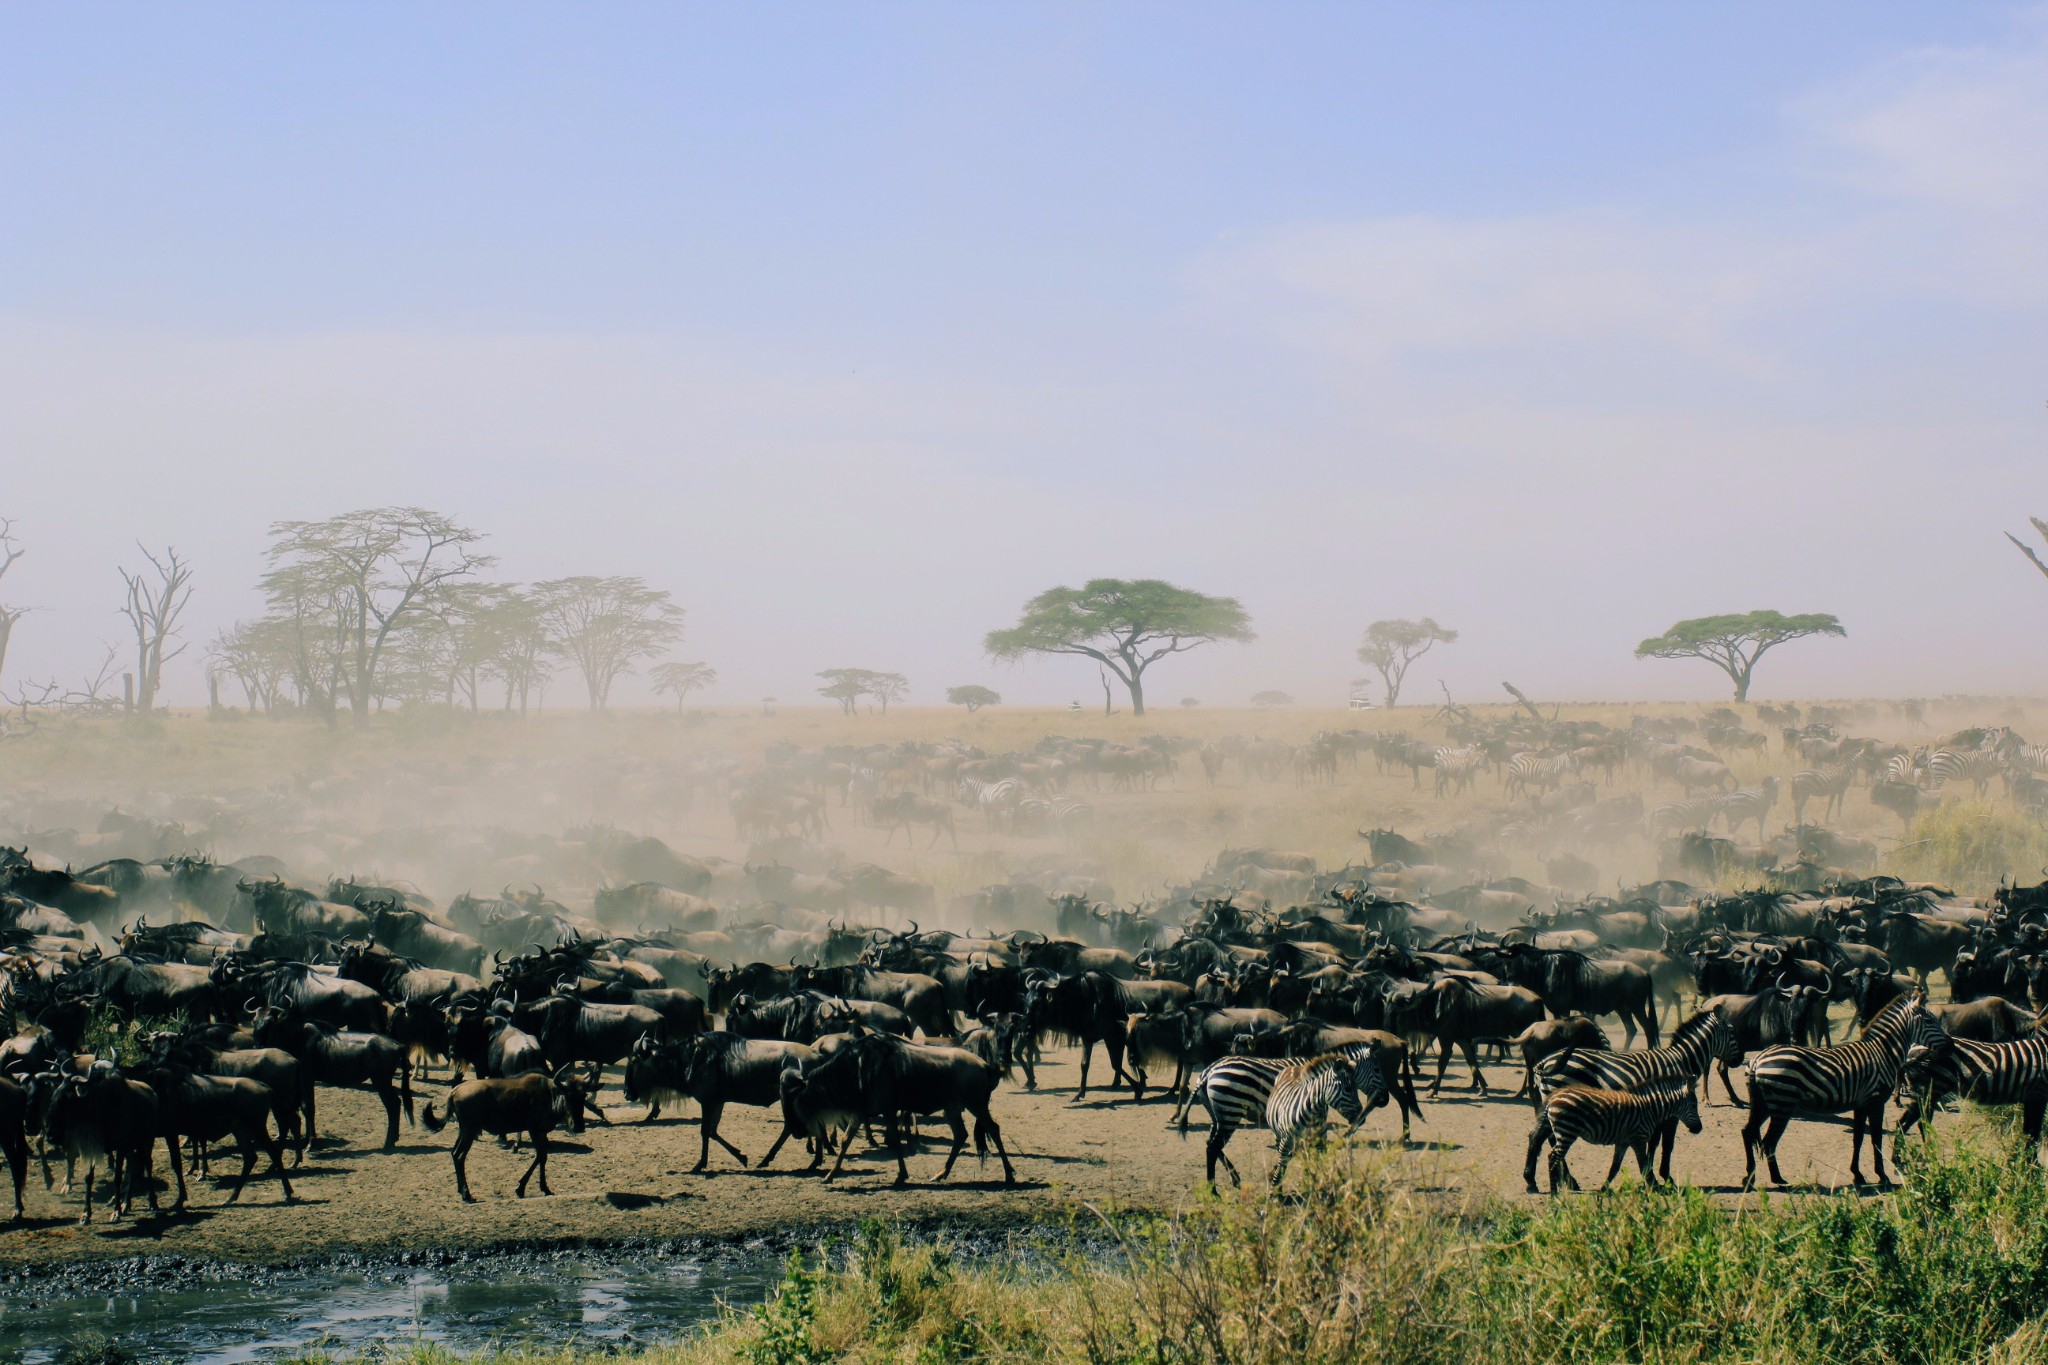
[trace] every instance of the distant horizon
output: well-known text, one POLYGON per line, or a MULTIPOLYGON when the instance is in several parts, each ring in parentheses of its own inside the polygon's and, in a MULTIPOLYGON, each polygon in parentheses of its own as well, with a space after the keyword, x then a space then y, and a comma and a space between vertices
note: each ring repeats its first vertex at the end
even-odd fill
POLYGON ((200 655, 215 631, 258 614, 268 526, 396 501, 438 509, 485 533, 505 580, 637 574, 689 613, 675 656, 718 669, 717 700, 774 694, 821 668, 856 664, 1056 705, 1094 688, 1093 671, 1050 660, 997 668, 980 649, 1037 592, 1099 574, 1156 578, 1244 600, 1259 640, 1180 659, 1167 686, 1199 696, 1336 692, 1370 621, 1428 615, 1461 632, 1409 686, 1710 701, 1711 671, 1631 660, 1632 646, 1681 618, 1758 607, 1839 614, 1849 635, 1774 655, 1762 685, 1790 695, 2025 692, 2048 678, 2048 583, 2005 540, 2048 511, 2048 5, 1976 3, 1493 6, 923 7, 409 7, 376 1, 345 7, 0 10, 0 174, 15 210, 1 222, 0 509, 28 553, 0 583, 0 603, 36 609, 16 629, 0 686, 88 672, 122 627, 117 565, 169 544, 193 557, 195 594, 165 699, 204 700, 200 655))

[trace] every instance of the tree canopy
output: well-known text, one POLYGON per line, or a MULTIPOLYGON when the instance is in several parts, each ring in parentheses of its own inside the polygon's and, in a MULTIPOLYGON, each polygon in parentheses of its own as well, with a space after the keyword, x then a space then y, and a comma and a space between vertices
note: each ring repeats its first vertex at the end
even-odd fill
POLYGON ((270 569, 261 582, 275 616, 293 621, 302 691, 328 708, 339 692, 346 692, 357 724, 366 721, 372 699, 379 694, 378 676, 394 633, 406 628, 427 611, 431 599, 446 586, 496 562, 472 548, 483 536, 439 513, 415 506, 363 509, 318 521, 282 521, 271 526, 270 569))
POLYGON ((1134 715, 1144 715, 1144 672, 1161 658, 1217 641, 1248 641, 1255 638, 1247 612, 1235 598, 1206 595, 1159 580, 1103 579, 1090 580, 1079 589, 1058 586, 1029 600, 1016 627, 991 632, 985 639, 985 650, 998 661, 1013 661, 1031 653, 1081 655, 1095 660, 1127 687, 1134 715))
POLYGON ((982 707, 1001 704, 1002 699, 999 693, 983 685, 964 685, 948 688, 945 698, 949 704, 965 706, 971 715, 982 707))
POLYGON ((1291 694, 1278 690, 1265 690, 1254 694, 1250 699, 1253 706, 1263 708, 1292 707, 1295 703, 1295 699, 1291 694))
POLYGON ((615 678, 631 670, 638 660, 657 655, 681 637, 683 614, 665 590, 653 589, 634 576, 575 576, 535 584, 532 591, 539 617, 546 624, 556 649, 575 664, 585 679, 591 711, 604 710, 615 678))
POLYGON ((1381 674, 1388 706, 1395 706, 1409 666, 1438 643, 1455 643, 1459 632, 1442 627, 1430 617, 1417 619, 1388 619, 1376 621, 1369 626, 1357 653, 1358 660, 1375 668, 1381 674))
POLYGON ((1746 701, 1757 660, 1767 651, 1788 641, 1811 636, 1846 636, 1846 632, 1834 614, 1812 613, 1788 616, 1776 611, 1756 611, 1680 620, 1660 636, 1642 641, 1635 649, 1635 657, 1667 659, 1696 658, 1706 660, 1726 672, 1734 684, 1734 701, 1746 701))
POLYGON ((855 714, 859 701, 865 697, 878 705, 885 714, 890 701, 900 701, 908 692, 907 678, 902 674, 855 668, 838 668, 819 671, 817 676, 826 681, 818 690, 820 694, 838 701, 844 714, 855 714))
POLYGON ((670 661, 658 665, 650 672, 655 693, 675 696, 679 712, 689 692, 712 685, 718 680, 716 670, 706 663, 699 661, 670 661))

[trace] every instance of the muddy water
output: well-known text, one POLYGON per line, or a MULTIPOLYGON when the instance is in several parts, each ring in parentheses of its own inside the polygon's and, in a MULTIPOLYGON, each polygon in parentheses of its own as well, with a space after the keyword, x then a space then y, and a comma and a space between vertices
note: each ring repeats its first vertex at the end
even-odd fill
POLYGON ((693 1256, 685 1254, 580 1255, 440 1267, 223 1275, 157 1283, 129 1292, 52 1286, 49 1298, 24 1285, 0 1296, 0 1362, 42 1365, 82 1333, 98 1331, 146 1361, 217 1365, 274 1359, 319 1348, 344 1357, 385 1342, 433 1341, 458 1351, 521 1344, 623 1348, 672 1341, 719 1312, 721 1302, 741 1306, 760 1301, 782 1274, 780 1257, 763 1252, 693 1256))

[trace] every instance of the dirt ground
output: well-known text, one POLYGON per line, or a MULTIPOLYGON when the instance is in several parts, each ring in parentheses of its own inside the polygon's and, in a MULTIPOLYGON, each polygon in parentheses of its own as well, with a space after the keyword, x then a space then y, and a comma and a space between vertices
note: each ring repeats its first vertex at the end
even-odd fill
MULTIPOLYGON (((695 1237, 739 1238, 876 1216, 1013 1223, 1082 1206, 1170 1209, 1202 1185, 1205 1117, 1197 1108, 1185 1141, 1169 1128, 1174 1103, 1154 1093, 1135 1103, 1127 1090, 1093 1090, 1076 1104, 1077 1054, 1062 1053, 1041 1070, 1040 1090, 1000 1089, 993 1108, 1016 1166, 1019 1185, 1005 1189, 997 1161, 977 1165, 970 1147, 947 1184, 934 1184, 946 1150, 938 1140, 910 1158, 911 1185, 897 1190, 888 1155, 859 1146, 833 1186, 803 1171, 807 1156, 786 1147, 769 1171, 743 1170, 715 1146, 707 1174, 690 1174, 700 1140, 696 1112, 647 1124, 608 1087, 610 1125, 564 1141, 549 1162, 553 1196, 514 1200, 511 1190, 527 1159, 484 1138, 469 1158, 470 1183, 480 1202, 465 1206, 455 1193, 448 1149, 454 1135, 405 1127, 396 1153, 377 1151, 382 1112, 366 1092, 323 1092, 321 1120, 337 1137, 316 1143, 294 1180, 299 1202, 285 1206, 263 1163, 236 1207, 224 1207, 226 1183, 195 1181, 186 1213, 152 1215, 141 1200, 127 1221, 78 1226, 81 1198, 44 1190, 31 1164, 26 1225, 0 1231, 0 1265, 137 1256, 185 1256, 257 1262, 300 1262, 342 1250, 375 1255, 444 1247, 695 1237)), ((1455 1061, 1440 1100, 1429 1101, 1405 1148, 1391 1107, 1373 1114, 1356 1140, 1392 1154, 1421 1190, 1490 1191, 1517 1198, 1531 1112, 1525 1100, 1510 1100, 1517 1070, 1498 1064, 1487 1069, 1492 1098, 1475 1097, 1455 1061)), ((1679 1180, 1732 1195, 1742 1173, 1741 1112, 1715 1090, 1701 1137, 1681 1136, 1673 1167, 1679 1180)), ((1848 1134, 1838 1123, 1794 1123, 1781 1146, 1781 1163, 1796 1192, 1847 1184, 1848 1134)), ((720 1130, 754 1162, 766 1152, 779 1127, 765 1109, 729 1108, 720 1130)), ((1249 1183, 1270 1171, 1271 1142, 1263 1131, 1235 1136, 1230 1151, 1249 1183)), ((1591 1189, 1604 1174, 1607 1148, 1574 1153, 1574 1173, 1591 1189)))

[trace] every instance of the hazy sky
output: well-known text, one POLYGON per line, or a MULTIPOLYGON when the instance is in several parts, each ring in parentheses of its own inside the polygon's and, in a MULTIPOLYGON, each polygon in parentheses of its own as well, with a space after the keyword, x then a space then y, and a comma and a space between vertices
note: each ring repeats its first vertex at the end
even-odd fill
POLYGON ((1762 606, 1838 612, 1851 638, 1790 647, 1761 673, 1757 695, 2039 691, 2048 666, 2048 587, 2001 538, 2048 501, 2048 9, 1964 4, 536 5, 14 5, 0 10, 0 501, 28 550, 0 596, 30 606, 3 679, 83 672, 119 633, 117 564, 138 539, 188 550, 200 575, 172 700, 200 699, 199 648, 216 627, 253 613, 267 523, 394 501, 436 506, 487 530, 507 576, 634 572, 672 590, 691 615, 683 653, 721 670, 715 701, 806 697, 815 669, 845 664, 906 672, 920 701, 974 680, 1026 701, 1100 697, 1088 665, 992 666, 978 643, 1040 588, 1097 575, 1157 576, 1244 599, 1262 638, 1170 664, 1152 695, 1236 704, 1265 686, 1340 701, 1360 629, 1375 616, 1433 614, 1465 636, 1418 667, 1410 686, 1497 701, 1502 677, 1545 697, 1711 697, 1724 689, 1705 665, 1633 661, 1633 643, 1681 616, 1762 606))

